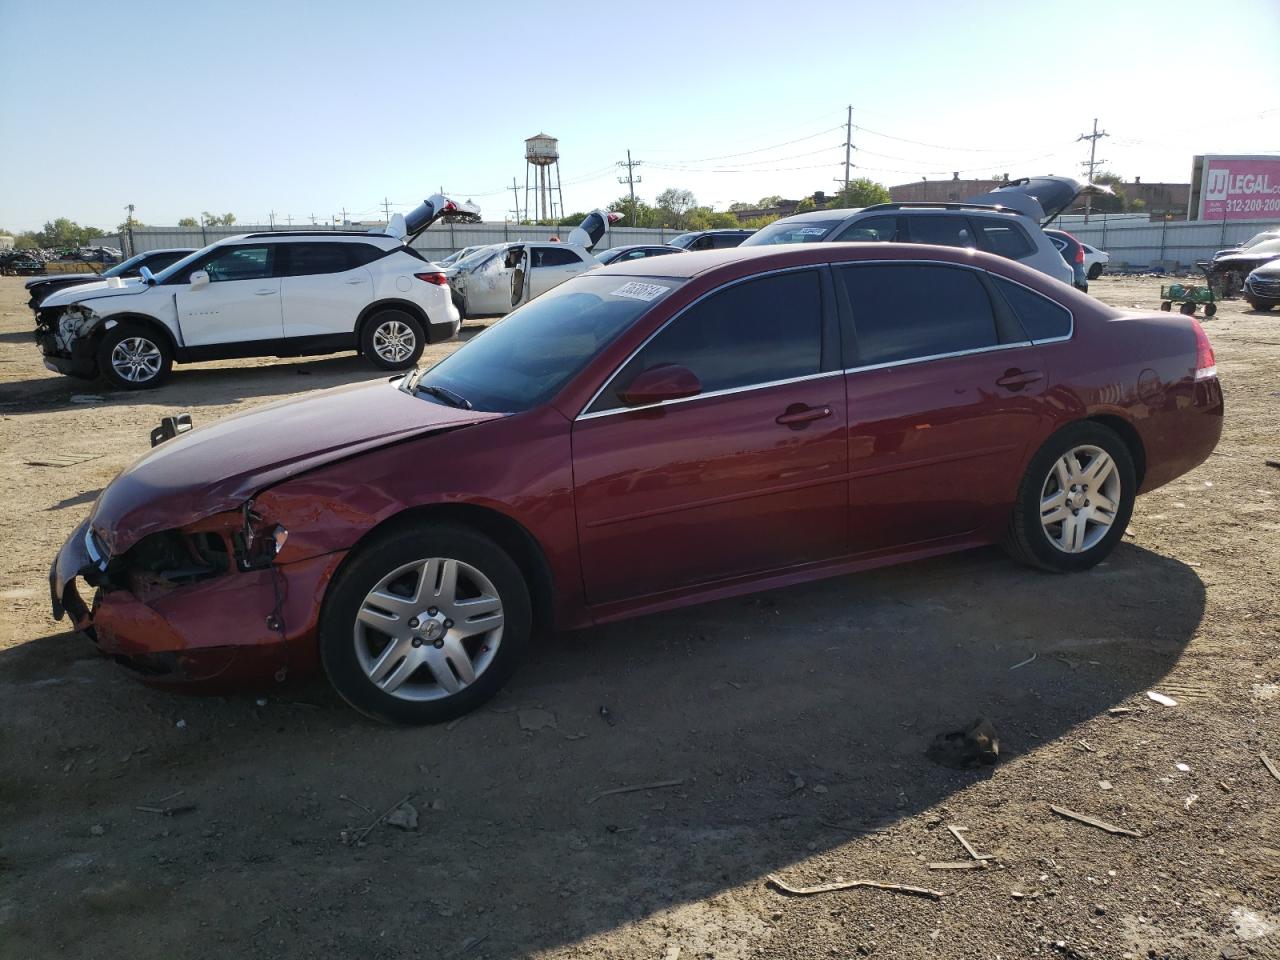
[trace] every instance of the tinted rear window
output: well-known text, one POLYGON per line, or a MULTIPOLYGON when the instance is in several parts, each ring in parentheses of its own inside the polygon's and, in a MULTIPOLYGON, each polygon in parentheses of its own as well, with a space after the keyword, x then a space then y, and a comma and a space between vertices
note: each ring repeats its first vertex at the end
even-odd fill
MULTIPOLYGON (((982 233, 986 249, 998 255, 1017 260, 1035 253, 1035 247, 1019 225, 1008 220, 996 220, 989 218, 975 218, 976 227, 982 233)), ((1063 238, 1064 245, 1070 242, 1063 238)))
POLYGON ((845 267, 839 271, 849 297, 856 334, 856 356, 852 365, 863 366, 924 358, 996 346, 998 339, 994 316, 987 292, 974 271, 928 264, 867 265, 845 267))
POLYGON ((996 286, 1020 322, 1030 340, 1039 341, 1068 336, 1071 331, 1072 318, 1069 311, 1057 303, 1025 287, 999 277, 991 276, 996 286))

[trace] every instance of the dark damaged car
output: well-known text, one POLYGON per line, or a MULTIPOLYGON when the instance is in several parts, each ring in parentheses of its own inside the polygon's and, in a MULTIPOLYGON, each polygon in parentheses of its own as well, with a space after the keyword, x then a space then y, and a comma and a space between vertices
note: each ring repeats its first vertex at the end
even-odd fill
POLYGON ((164 440, 110 483, 60 552, 50 574, 54 613, 93 633, 99 649, 152 683, 205 689, 277 682, 321 669, 345 700, 372 717, 399 722, 438 722, 473 708, 500 689, 537 632, 574 628, 1002 541, 1021 562, 1063 573, 1089 569, 1121 540, 1136 497, 1185 473, 1211 454, 1222 430, 1223 401, 1210 344, 1194 318, 1116 310, 1008 258, 943 246, 887 244, 814 244, 692 253, 601 267, 567 281, 518 309, 433 367, 393 381, 349 386, 265 407, 164 440))

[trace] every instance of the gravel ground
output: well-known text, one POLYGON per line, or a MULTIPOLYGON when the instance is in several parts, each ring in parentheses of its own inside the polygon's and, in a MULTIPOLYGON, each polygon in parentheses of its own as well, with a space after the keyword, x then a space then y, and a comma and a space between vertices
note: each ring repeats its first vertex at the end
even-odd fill
MULTIPOLYGON (((0 957, 603 958, 969 957, 1280 957, 1280 787, 1259 756, 1280 757, 1280 471, 1264 461, 1280 458, 1280 319, 1231 302, 1208 324, 1228 399, 1226 431, 1218 452, 1193 473, 1139 500, 1127 539, 1105 565, 1068 579, 1019 568, 991 549, 684 610, 548 639, 505 692, 480 711, 444 728, 389 730, 363 721, 319 684, 255 698, 190 699, 144 689, 49 617, 46 572, 55 552, 110 477, 147 449, 147 431, 165 414, 189 409, 200 423, 286 395, 374 376, 354 357, 212 363, 180 368, 165 388, 134 397, 43 371, 18 279, 0 279, 0 429, 4 452, 0 552, 0 957), (986 715, 1001 735, 1000 764, 974 772, 943 769, 924 756, 933 736, 986 715), (853 878, 940 889, 939 900, 868 888, 789 898, 769 885, 770 873, 795 886, 853 878), (967 860, 948 824, 993 858, 984 869, 929 870, 930 862, 967 860), (407 796, 417 815, 416 830, 373 822, 407 796), (1112 834, 1054 814, 1053 803, 1141 834, 1112 834), (30 465, 52 452, 87 458, 67 467, 30 465), (600 791, 660 781, 679 784, 591 799, 600 791), (1176 707, 1152 702, 1148 690, 1174 697, 1176 707)), ((1116 305, 1156 305, 1158 279, 1100 279, 1093 292, 1116 305)))

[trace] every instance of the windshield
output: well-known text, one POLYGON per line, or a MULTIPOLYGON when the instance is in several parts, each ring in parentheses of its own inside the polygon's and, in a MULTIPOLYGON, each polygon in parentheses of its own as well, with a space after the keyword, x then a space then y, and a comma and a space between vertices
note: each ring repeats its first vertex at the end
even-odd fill
POLYGON ((119 277, 125 275, 129 270, 145 260, 146 254, 138 254, 102 272, 101 276, 105 278, 119 277))
POLYGON ((456 261, 453 266, 459 270, 469 270, 481 265, 506 246, 503 244, 497 244, 482 247, 456 261))
POLYGON ((679 235, 665 242, 671 245, 686 249, 699 234, 691 232, 679 235))
POLYGON ((671 278, 584 275, 566 281, 500 320, 434 366, 402 380, 402 389, 420 394, 427 400, 489 412, 522 412, 547 401, 609 343, 655 303, 663 299, 683 282, 671 278))
POLYGON ((805 243, 822 241, 835 228, 842 223, 843 219, 819 220, 799 220, 788 219, 777 221, 761 229, 744 241, 742 246, 748 246, 805 243))
POLYGON ((1266 241, 1278 238, 1280 238, 1280 234, 1272 231, 1267 231, 1256 235, 1241 245, 1240 250, 1248 250, 1266 241))
POLYGON ((1280 238, 1268 239, 1256 244, 1248 249, 1249 253, 1256 256, 1280 254, 1280 238))

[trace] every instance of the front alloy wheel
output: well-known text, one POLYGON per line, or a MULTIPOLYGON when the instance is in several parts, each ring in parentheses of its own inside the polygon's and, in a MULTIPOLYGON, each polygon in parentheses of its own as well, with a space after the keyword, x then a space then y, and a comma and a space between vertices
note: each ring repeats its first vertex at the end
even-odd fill
POLYGON ((172 352, 166 340, 142 324, 126 322, 114 327, 103 335, 97 347, 97 361, 100 374, 117 387, 128 390, 148 389, 157 386, 167 378, 172 365, 172 352))
POLYGON ((529 588, 518 566, 501 546, 476 531, 452 524, 407 521, 359 548, 335 578, 321 610, 319 644, 323 668, 337 692, 359 711, 384 722, 414 724, 448 721, 477 707, 500 689, 521 659, 533 629, 529 588))

